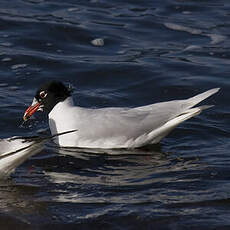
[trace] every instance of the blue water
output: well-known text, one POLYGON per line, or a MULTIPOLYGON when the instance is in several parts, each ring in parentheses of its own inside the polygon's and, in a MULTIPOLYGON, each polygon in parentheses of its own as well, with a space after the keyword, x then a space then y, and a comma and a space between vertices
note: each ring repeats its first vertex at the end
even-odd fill
POLYGON ((230 33, 230 2, 226 0, 211 1, 205 0, 125 1, 113 0, 109 1, 99 0, 83 1, 65 0, 16 0, 12 1, 0 0, 0 6, 0 137, 27 136, 48 131, 47 121, 38 118, 27 127, 20 127, 24 111, 30 103, 39 85, 49 80, 60 80, 74 86, 74 99, 76 104, 86 107, 123 106, 137 106, 166 100, 187 98, 210 88, 221 87, 221 91, 209 99, 206 103, 217 105, 197 117, 183 123, 158 145, 130 155, 111 156, 106 154, 94 154, 57 149, 48 144, 41 153, 31 158, 18 168, 8 181, 0 182, 0 229, 7 229, 138 229, 174 230, 183 229, 230 229, 230 124, 230 110, 229 106, 230 90, 230 33), (96 38, 104 39, 104 46, 95 46, 91 42, 96 38))

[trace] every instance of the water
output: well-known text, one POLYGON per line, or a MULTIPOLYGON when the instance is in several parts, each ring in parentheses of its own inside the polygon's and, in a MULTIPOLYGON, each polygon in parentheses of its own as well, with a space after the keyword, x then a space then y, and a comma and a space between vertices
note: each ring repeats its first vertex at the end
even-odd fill
POLYGON ((210 88, 221 87, 221 92, 206 101, 217 106, 182 124, 158 145, 141 151, 125 152, 114 156, 67 150, 59 150, 48 144, 41 153, 31 158, 18 168, 9 180, 0 182, 0 225, 2 229, 88 229, 230 229, 230 204, 230 158, 229 151, 230 117, 229 100, 230 96, 229 57, 230 44, 229 39, 230 4, 228 0, 208 1, 204 0, 172 1, 113 1, 93 0, 89 1, 29 0, 17 0, 11 1, 1 0, 0 5, 0 109, 0 138, 18 135, 33 135, 47 130, 47 122, 39 118, 26 128, 20 127, 24 111, 31 102, 38 85, 49 80, 60 80, 75 86, 74 99, 76 104, 87 107, 122 106, 137 106, 166 100, 187 98, 210 88), (95 38, 102 42, 95 43, 95 38))

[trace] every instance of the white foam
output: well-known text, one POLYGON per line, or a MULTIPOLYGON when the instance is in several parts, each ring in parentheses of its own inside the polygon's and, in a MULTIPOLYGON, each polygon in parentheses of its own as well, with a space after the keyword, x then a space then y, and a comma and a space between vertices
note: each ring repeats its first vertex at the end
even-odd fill
POLYGON ((100 38, 97 38, 91 41, 91 43, 92 45, 97 46, 104 46, 104 39, 100 38))
POLYGON ((209 43, 214 44, 218 44, 226 40, 228 38, 226 36, 218 34, 207 34, 207 36, 211 38, 211 42, 209 43))
POLYGON ((191 34, 202 34, 202 31, 199 29, 197 29, 193 28, 180 25, 173 23, 164 23, 164 25, 168 28, 173 30, 187 32, 191 34))
POLYGON ((24 68, 28 66, 28 64, 16 64, 12 66, 11 67, 12 70, 16 70, 20 68, 24 68))
POLYGON ((196 45, 191 45, 187 46, 184 50, 184 51, 188 51, 200 49, 203 47, 196 45))

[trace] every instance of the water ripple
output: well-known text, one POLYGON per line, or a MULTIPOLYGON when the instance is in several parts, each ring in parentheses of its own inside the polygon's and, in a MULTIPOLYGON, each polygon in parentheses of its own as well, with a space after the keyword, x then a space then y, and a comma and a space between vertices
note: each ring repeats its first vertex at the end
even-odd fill
POLYGON ((109 229, 152 229, 153 223, 156 229, 227 229, 230 224, 228 216, 229 186, 229 100, 229 15, 230 3, 226 0, 216 2, 204 1, 106 1, 102 0, 82 1, 68 1, 20 0, 11 1, 1 0, 0 5, 0 61, 1 67, 0 100, 1 116, 0 123, 1 137, 20 135, 32 135, 48 129, 47 122, 37 118, 28 127, 20 128, 23 114, 26 108, 31 102, 38 85, 48 80, 59 80, 71 83, 76 89, 73 95, 77 105, 89 107, 122 106, 137 106, 162 101, 187 98, 211 88, 221 87, 221 91, 206 102, 216 106, 180 126, 162 141, 161 145, 129 152, 127 150, 94 152, 87 150, 59 149, 50 144, 38 155, 30 159, 17 169, 11 180, 2 182, 0 186, 0 225, 12 229, 16 226, 23 229, 48 229, 52 228, 109 229), (97 47, 91 42, 98 38, 103 40, 103 45, 97 47))

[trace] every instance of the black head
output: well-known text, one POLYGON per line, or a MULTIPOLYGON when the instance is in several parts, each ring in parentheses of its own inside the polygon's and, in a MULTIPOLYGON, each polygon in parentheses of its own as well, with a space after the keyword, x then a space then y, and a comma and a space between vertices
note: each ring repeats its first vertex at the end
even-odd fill
POLYGON ((41 86, 38 91, 37 91, 32 104, 26 111, 24 115, 24 120, 28 120, 32 115, 34 113, 38 110, 43 111, 49 113, 58 102, 64 101, 67 97, 71 96, 71 90, 65 86, 62 82, 56 81, 51 81, 41 86))
POLYGON ((55 81, 51 81, 53 82, 49 82, 41 86, 39 90, 36 93, 35 97, 38 102, 41 102, 41 104, 44 109, 44 111, 49 112, 50 112, 57 103, 63 101, 68 97, 71 96, 71 91, 61 82, 55 81))

